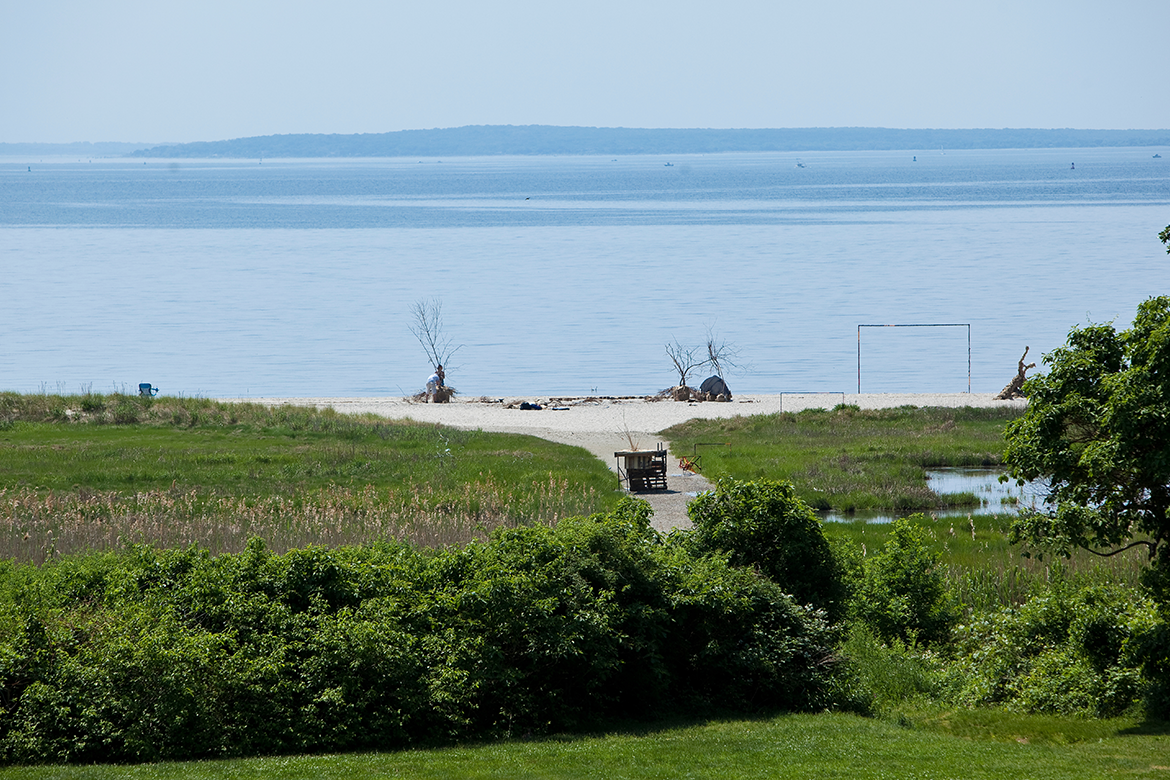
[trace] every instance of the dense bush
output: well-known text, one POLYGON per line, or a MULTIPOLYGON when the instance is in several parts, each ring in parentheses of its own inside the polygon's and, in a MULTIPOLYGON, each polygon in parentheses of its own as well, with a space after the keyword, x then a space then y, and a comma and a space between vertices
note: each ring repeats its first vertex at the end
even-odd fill
POLYGON ((5 763, 126 761, 379 748, 570 729, 603 723, 606 719, 684 711, 822 707, 831 693, 832 650, 836 636, 819 615, 797 605, 773 583, 750 570, 730 566, 725 555, 696 556, 681 544, 665 542, 648 526, 648 506, 631 500, 613 514, 498 532, 486 543, 434 553, 398 543, 336 549, 308 548, 277 555, 255 540, 243 554, 213 557, 201 549, 161 551, 139 546, 122 553, 60 559, 43 567, 0 565, 0 757, 5 763))
POLYGON ((694 525, 691 546, 701 554, 716 551, 725 552, 734 566, 754 566, 800 603, 823 609, 834 622, 845 616, 848 597, 841 569, 823 533, 820 521, 809 507, 797 497, 792 484, 767 480, 748 482, 727 478, 719 480, 716 490, 701 494, 688 505, 688 514, 694 525))
POLYGON ((973 619, 969 625, 957 629, 951 675, 956 701, 970 705, 1002 705, 1011 710, 1110 717, 1118 715, 1135 705, 1142 693, 1141 669, 1143 648, 1158 632, 1159 623, 1152 603, 1131 588, 1095 586, 1075 590, 1058 582, 1046 591, 1035 595, 1018 608, 1009 608, 973 619))
POLYGON ((888 540, 880 551, 865 560, 862 580, 858 585, 854 601, 854 614, 878 636, 887 641, 921 642, 930 646, 945 643, 959 614, 939 566, 939 557, 928 550, 922 532, 914 523, 925 518, 919 515, 897 520, 892 525, 888 540))

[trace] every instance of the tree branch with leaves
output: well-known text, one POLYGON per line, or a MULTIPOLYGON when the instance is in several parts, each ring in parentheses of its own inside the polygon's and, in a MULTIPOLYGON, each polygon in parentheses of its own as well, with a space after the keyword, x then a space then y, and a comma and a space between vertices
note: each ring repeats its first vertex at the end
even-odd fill
POLYGON ((1170 296, 1149 299, 1139 305, 1132 328, 1119 332, 1110 324, 1092 324, 1071 329, 1066 345, 1043 357, 1049 373, 1028 379, 1024 389, 1029 402, 1023 416, 1007 425, 1005 460, 1013 477, 1022 480, 1047 480, 1052 511, 1022 514, 1012 527, 1012 541, 1024 541, 1066 555, 1075 547, 1106 556, 1131 546, 1146 546, 1155 575, 1170 575, 1170 443, 1170 296))

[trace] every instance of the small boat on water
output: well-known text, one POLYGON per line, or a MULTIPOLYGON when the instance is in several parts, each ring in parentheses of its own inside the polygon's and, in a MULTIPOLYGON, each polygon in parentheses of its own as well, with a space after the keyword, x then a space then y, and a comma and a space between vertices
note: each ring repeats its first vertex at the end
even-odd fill
POLYGON ((1157 153, 1156 152, 1153 156, 1154 159, 1160 159, 1161 157, 1161 155, 1157 153))
POLYGON ((673 167, 673 163, 669 162, 667 162, 666 164, 665 162, 665 167, 673 167))

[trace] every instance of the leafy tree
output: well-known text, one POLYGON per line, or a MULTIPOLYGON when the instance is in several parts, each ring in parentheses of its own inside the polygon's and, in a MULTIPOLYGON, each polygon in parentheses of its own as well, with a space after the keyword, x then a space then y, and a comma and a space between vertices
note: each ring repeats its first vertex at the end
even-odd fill
POLYGON ((1006 461, 1014 478, 1048 480, 1052 512, 1023 514, 1013 527, 1013 541, 1029 541, 1067 555, 1072 548, 1081 548, 1106 557, 1139 545, 1148 548, 1154 579, 1166 580, 1170 567, 1167 541, 1170 531, 1170 296, 1151 298, 1139 305, 1132 328, 1119 332, 1110 324, 1092 324, 1071 329, 1066 345, 1045 356, 1049 373, 1031 378, 1024 387, 1030 403, 1024 415, 1006 426, 1006 461))
POLYGON ((1167 252, 1170 253, 1170 226, 1167 226, 1164 230, 1159 233, 1159 238, 1163 243, 1167 245, 1167 252))
POLYGON ((855 609, 860 620, 884 640, 920 641, 926 644, 937 644, 946 641, 959 615, 939 566, 939 556, 927 550, 923 531, 914 523, 927 519, 921 514, 895 521, 883 550, 865 560, 864 577, 855 599, 855 609))
POLYGON ((732 565, 755 567, 799 602, 825 610, 831 620, 843 618, 847 603, 847 591, 841 567, 824 535, 820 521, 811 509, 797 496, 791 483, 760 480, 754 482, 720 478, 715 491, 702 493, 688 505, 687 512, 694 526, 692 546, 700 554, 719 552, 728 554, 732 565))

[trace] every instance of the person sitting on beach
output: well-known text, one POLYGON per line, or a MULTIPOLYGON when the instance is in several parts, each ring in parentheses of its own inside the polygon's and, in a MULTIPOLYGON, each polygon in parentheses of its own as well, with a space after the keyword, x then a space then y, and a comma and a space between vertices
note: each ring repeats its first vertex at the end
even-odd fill
POLYGON ((426 385, 427 403, 434 403, 436 393, 439 389, 444 387, 445 374, 441 364, 436 367, 436 371, 427 380, 426 385))

